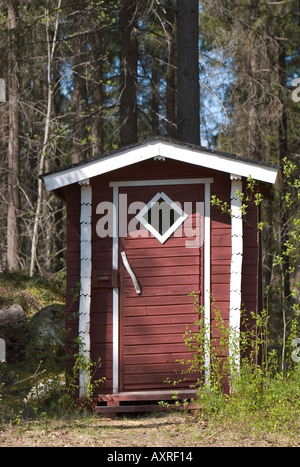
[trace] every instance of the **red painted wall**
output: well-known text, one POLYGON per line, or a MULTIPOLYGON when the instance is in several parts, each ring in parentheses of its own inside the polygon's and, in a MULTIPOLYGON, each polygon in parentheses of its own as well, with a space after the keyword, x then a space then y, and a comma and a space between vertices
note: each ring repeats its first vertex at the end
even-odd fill
POLYGON ((78 184, 67 186, 66 195, 66 204, 67 208, 66 225, 67 234, 66 235, 67 240, 66 267, 67 271, 66 284, 66 321, 65 325, 66 329, 66 353, 67 357, 66 362, 67 372, 71 373, 74 363, 73 355, 75 351, 74 345, 74 341, 78 336, 79 285, 80 281, 80 188, 78 184))
MULTIPOLYGON (((151 160, 104 175, 92 178, 92 283, 91 312, 91 358, 94 362, 101 356, 101 368, 95 373, 95 379, 105 376, 106 380, 98 389, 100 393, 110 392, 112 388, 112 287, 100 287, 95 278, 99 272, 112 270, 112 241, 111 237, 100 239, 96 232, 96 223, 100 216, 96 214, 96 206, 103 201, 112 201, 112 190, 109 186, 109 181, 124 180, 183 178, 197 178, 213 177, 214 182, 211 186, 211 194, 230 204, 230 175, 215 171, 191 166, 191 165, 168 160, 164 162, 151 160)), ((215 318, 213 308, 217 307, 221 312, 223 320, 228 324, 229 316, 231 244, 231 220, 229 214, 222 214, 218 207, 211 206, 211 288, 213 303, 211 321, 213 334, 216 328, 215 318)), ((67 335, 67 347, 71 356, 72 344, 78 332, 78 316, 74 316, 78 311, 78 299, 76 295, 76 286, 80 279, 80 245, 79 241, 80 223, 80 187, 76 184, 67 187, 67 315, 66 326, 69 331, 67 335)), ((152 333, 157 332, 162 346, 180 347, 180 352, 171 354, 173 359, 175 354, 186 358, 184 347, 177 342, 186 324, 192 325, 196 317, 194 310, 192 299, 171 294, 166 305, 160 307, 157 303, 151 308, 156 299, 149 298, 149 306, 148 317, 160 312, 164 314, 165 325, 163 334, 159 323, 155 329, 155 318, 152 319, 152 333), (167 331, 170 316, 173 328, 167 331), (188 300, 190 300, 190 314, 188 313, 189 307, 188 300), (183 319, 180 318, 182 305, 183 319)), ((257 208, 253 205, 247 216, 244 226, 244 245, 242 295, 243 304, 249 310, 258 310, 260 285, 259 262, 259 237, 256 230, 257 218, 257 208)), ((128 389, 154 389, 153 379, 148 385, 148 374, 155 370, 156 362, 160 367, 160 372, 165 372, 169 367, 169 362, 161 362, 159 353, 152 353, 150 346, 148 356, 135 356, 134 345, 139 346, 139 342, 152 338, 142 334, 143 327, 141 322, 141 336, 136 336, 136 328, 132 336, 130 348, 120 361, 123 377, 120 383, 128 389), (146 361, 147 374, 141 370, 146 361)), ((131 315, 134 309, 129 305, 137 300, 135 296, 126 298, 129 308, 125 319, 121 323, 121 344, 124 335, 130 333, 130 323, 136 324, 138 319, 142 320, 146 312, 146 302, 139 309, 139 316, 131 315)), ((186 268, 189 264, 189 252, 184 256, 179 257, 176 248, 176 239, 169 239, 174 241, 167 255, 175 261, 178 267, 186 268)), ((158 276, 161 281, 168 281, 172 276, 161 272, 158 276)), ((160 264, 163 269, 166 248, 161 248, 160 264)), ((198 260, 200 270, 203 264, 200 252, 198 260)), ((72 367, 72 358, 68 358, 67 366, 72 367)), ((175 278, 172 287, 180 287, 175 278)), ((136 251, 131 253, 138 258, 140 252, 136 251)), ((141 250, 148 247, 141 241, 141 250)), ((159 241, 151 240, 159 248, 159 241)), ((193 278, 188 285, 195 286, 193 278)), ((157 191, 164 191, 163 187, 157 187, 157 191)), ((202 279, 201 273, 199 279, 201 287, 202 279)), ((168 268, 173 263, 169 261, 168 268)))

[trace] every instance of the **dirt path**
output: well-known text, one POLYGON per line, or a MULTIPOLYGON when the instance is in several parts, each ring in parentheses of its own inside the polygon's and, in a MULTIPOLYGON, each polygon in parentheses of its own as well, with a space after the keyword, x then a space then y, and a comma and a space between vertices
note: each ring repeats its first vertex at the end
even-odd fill
POLYGON ((185 447, 250 446, 300 446, 300 434, 297 440, 284 437, 273 436, 263 433, 247 433, 246 427, 242 427, 238 430, 231 427, 227 429, 215 426, 211 428, 207 426, 205 422, 186 415, 169 415, 147 416, 139 418, 113 420, 105 418, 95 417, 85 421, 80 420, 49 422, 28 422, 14 426, 10 425, 0 432, 0 447, 111 447, 185 447))

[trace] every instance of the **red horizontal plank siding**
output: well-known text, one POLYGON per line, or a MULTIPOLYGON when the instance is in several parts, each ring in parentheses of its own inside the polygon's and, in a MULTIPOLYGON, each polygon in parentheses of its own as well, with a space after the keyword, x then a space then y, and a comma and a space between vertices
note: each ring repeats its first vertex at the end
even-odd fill
POLYGON ((66 188, 66 202, 67 206, 66 225, 66 244, 67 248, 66 259, 66 315, 65 319, 66 337, 65 342, 67 359, 66 364, 67 369, 71 371, 74 365, 74 359, 73 355, 76 350, 74 347, 74 343, 78 336, 78 316, 79 304, 78 285, 80 281, 80 189, 79 185, 75 184, 66 188))
MULTIPOLYGON (((200 292, 201 286, 201 248, 186 248, 186 241, 191 241, 191 238, 171 236, 163 245, 155 237, 135 238, 130 237, 121 239, 121 251, 126 251, 127 257, 142 289, 142 296, 137 296, 127 271, 122 268, 122 302, 123 312, 121 326, 122 345, 121 378, 122 390, 165 389, 169 386, 164 382, 167 377, 172 381, 185 378, 181 373, 183 367, 175 360, 187 359, 191 357, 183 339, 187 324, 195 331, 199 328, 194 324, 199 318, 198 313, 194 310, 193 299, 188 295, 195 291, 200 292)), ((184 201, 192 203, 203 201, 203 186, 170 186, 166 187, 148 187, 140 189, 127 189, 129 203, 138 199, 146 203, 159 191, 163 191, 174 201, 180 201, 184 209, 184 201)), ((195 226, 195 217, 193 217, 193 229, 195 226)), ((186 387, 190 383, 181 383, 186 387)), ((183 227, 182 234, 186 232, 183 227)))
POLYGON ((102 181, 101 177, 96 177, 91 179, 92 187, 92 278, 91 301, 90 335, 91 347, 91 361, 96 362, 100 357, 101 367, 94 375, 94 379, 105 378, 98 388, 98 392, 110 392, 112 388, 113 342, 112 303, 112 287, 102 288, 97 287, 98 271, 112 271, 112 238, 108 236, 103 238, 98 236, 96 227, 97 222, 100 217, 96 212, 98 204, 104 201, 108 202, 112 202, 112 190, 109 186, 108 180, 102 181))
MULTIPOLYGON (((142 296, 137 296, 127 272, 122 271, 121 307, 125 307, 125 313, 120 315, 121 323, 120 347, 125 344, 120 366, 123 373, 123 387, 128 390, 161 388, 162 381, 167 376, 174 379, 174 373, 180 373, 181 367, 175 360, 191 356, 183 342, 186 323, 192 329, 196 329, 193 324, 199 317, 189 293, 196 291, 202 304, 203 297, 201 272, 204 264, 202 249, 185 247, 185 239, 172 236, 163 246, 151 234, 147 237, 120 239, 120 248, 124 248, 143 289, 142 296)), ((96 207, 102 201, 112 201, 113 190, 109 186, 110 180, 128 180, 178 178, 213 177, 214 181, 211 185, 211 193, 230 205, 230 175, 203 168, 197 169, 191 165, 168 160, 161 164, 149 160, 105 175, 91 178, 93 203, 92 220, 92 265, 93 285, 98 271, 112 269, 112 237, 99 238, 96 231, 97 220, 96 207)), ((217 207, 211 205, 211 288, 213 301, 211 315, 213 337, 218 332, 214 310, 216 306, 227 324, 229 318, 231 243, 231 218, 217 207)), ((78 299, 76 293, 80 277, 80 188, 77 183, 67 188, 67 313, 66 326, 70 331, 67 335, 67 346, 71 352, 73 341, 78 333, 78 299)), ((101 358, 101 367, 96 373, 96 377, 105 376, 106 380, 101 386, 101 390, 110 391, 112 387, 112 288, 102 289, 93 287, 91 305, 91 359, 95 361, 101 358)), ((244 246, 242 292, 242 301, 246 309, 257 311, 260 291, 258 284, 261 276, 261 266, 259 260, 259 238, 256 227, 258 217, 256 207, 249 208, 244 227, 244 246)), ((134 201, 148 202, 158 191, 163 191, 174 201, 179 201, 184 208, 184 201, 195 203, 204 200, 204 187, 190 185, 182 186, 165 186, 120 189, 120 193, 128 193, 128 204, 134 201)), ((128 222, 136 215, 128 214, 128 222)), ((72 366, 72 359, 68 358, 68 366, 72 366)))
MULTIPOLYGON (((228 326, 230 303, 230 285, 231 263, 231 256, 232 252, 231 245, 231 216, 227 213, 223 213, 219 206, 211 206, 211 294, 212 298, 211 313, 211 341, 212 345, 219 347, 220 339, 215 339, 219 332, 219 318, 216 320, 216 310, 220 313, 222 322, 228 326)), ((224 175, 215 182, 212 186, 212 195, 214 195, 224 203, 225 201, 230 208, 230 199, 231 183, 229 175, 224 175)), ((211 353, 222 354, 222 350, 218 348, 211 353)))
POLYGON ((243 308, 246 312, 248 319, 251 317, 251 312, 258 313, 258 305, 260 301, 258 296, 260 288, 260 260, 259 247, 260 235, 257 226, 259 219, 258 207, 253 204, 249 204, 243 225, 244 235, 244 251, 243 258, 242 281, 242 304, 243 308))

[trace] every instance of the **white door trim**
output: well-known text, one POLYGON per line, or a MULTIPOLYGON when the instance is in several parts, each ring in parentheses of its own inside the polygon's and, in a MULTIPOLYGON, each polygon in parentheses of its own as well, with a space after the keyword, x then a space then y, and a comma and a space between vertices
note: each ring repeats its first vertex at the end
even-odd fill
POLYGON ((205 338, 205 381, 207 385, 209 383, 210 369, 210 345, 211 313, 211 229, 210 200, 211 190, 210 183, 205 183, 204 214, 204 323, 206 335, 205 338))
MULTIPOLYGON (((119 387, 119 288, 113 288, 113 355, 113 394, 118 393, 119 387)), ((113 234, 112 269, 114 270, 118 270, 119 259, 118 232, 119 228, 118 224, 119 212, 119 189, 116 185, 113 189, 113 234)))
POLYGON ((120 187, 141 186, 152 186, 173 185, 196 184, 208 184, 213 183, 213 178, 194 178, 192 179, 167 179, 147 180, 125 181, 114 181, 109 183, 109 187, 120 187))
MULTIPOLYGON (((119 194, 119 187, 148 186, 176 185, 193 184, 205 184, 204 215, 204 318, 206 327, 210 330, 211 286, 210 273, 211 269, 210 262, 210 208, 210 184, 213 183, 213 178, 195 178, 191 179, 144 180, 128 181, 113 181, 108 184, 113 188, 113 203, 114 207, 113 212, 113 238, 112 269, 118 269, 119 244, 118 232, 119 204, 118 200, 119 194)), ((113 292, 113 393, 118 393, 119 389, 119 289, 114 287, 113 292)), ((208 379, 210 358, 209 345, 205 352, 206 379, 208 379)), ((210 339, 210 331, 208 331, 206 338, 210 339)))

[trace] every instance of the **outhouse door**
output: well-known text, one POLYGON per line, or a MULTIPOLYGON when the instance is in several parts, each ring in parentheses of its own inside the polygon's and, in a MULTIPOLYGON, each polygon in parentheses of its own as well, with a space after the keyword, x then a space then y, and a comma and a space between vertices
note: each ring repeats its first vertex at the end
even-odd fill
POLYGON ((182 374, 182 370, 187 368, 178 361, 191 359, 190 352, 183 338, 187 325, 192 332, 198 330, 194 323, 200 319, 190 294, 194 291, 200 304, 203 304, 204 198, 204 184, 194 180, 175 180, 132 182, 121 182, 114 184, 114 197, 118 213, 118 225, 119 237, 118 244, 114 239, 114 253, 120 273, 120 286, 118 296, 114 301, 114 307, 119 306, 118 327, 118 365, 114 365, 115 380, 118 367, 118 391, 155 390, 167 389, 175 381, 180 381, 178 388, 187 387, 198 378, 200 374, 182 374))

